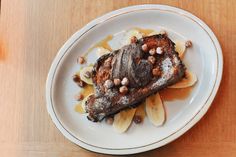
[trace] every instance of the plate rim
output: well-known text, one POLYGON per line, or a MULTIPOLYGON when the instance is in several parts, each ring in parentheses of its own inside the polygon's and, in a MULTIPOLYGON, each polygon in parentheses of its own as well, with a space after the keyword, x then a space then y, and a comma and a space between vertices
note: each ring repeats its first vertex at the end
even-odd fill
POLYGON ((222 51, 219 42, 214 34, 210 28, 201 20, 197 17, 190 13, 184 10, 178 8, 165 5, 156 5, 150 4, 148 5, 138 5, 122 8, 108 13, 104 15, 93 20, 86 25, 71 36, 60 49, 57 54, 53 61, 49 71, 46 83, 46 94, 47 110, 53 122, 63 135, 69 140, 85 149, 95 152, 99 153, 108 154, 118 154, 116 155, 133 154, 138 153, 154 149, 162 146, 174 140, 179 137, 186 132, 202 118, 210 107, 213 100, 218 90, 221 81, 223 69, 223 60, 222 51), (211 39, 216 49, 216 53, 218 57, 216 78, 215 83, 209 96, 206 102, 196 114, 193 118, 190 119, 187 123, 172 134, 163 139, 148 145, 138 147, 123 149, 115 149, 105 148, 94 146, 90 144, 85 143, 81 141, 67 130, 63 126, 63 125, 57 117, 55 111, 54 113, 53 105, 51 102, 52 97, 51 96, 51 88, 53 80, 53 74, 57 69, 57 65, 62 57, 66 54, 68 50, 74 43, 77 40, 84 34, 91 29, 97 25, 102 23, 111 18, 124 14, 124 13, 137 11, 140 10, 156 10, 171 11, 187 17, 196 22, 204 29, 211 39))

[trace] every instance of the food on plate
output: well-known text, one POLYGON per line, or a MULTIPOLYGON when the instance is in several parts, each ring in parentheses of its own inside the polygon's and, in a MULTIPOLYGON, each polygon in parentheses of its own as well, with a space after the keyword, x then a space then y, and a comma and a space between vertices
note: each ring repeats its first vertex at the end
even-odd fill
MULTIPOLYGON (((112 49, 108 42, 114 38, 110 35, 92 47, 99 58, 91 64, 94 66, 84 66, 77 74, 73 76, 73 80, 83 89, 80 95, 76 95, 75 99, 81 103, 76 106, 76 110, 80 113, 86 113, 88 120, 95 122, 101 122, 104 118, 107 124, 112 125, 115 131, 119 133, 125 132, 133 122, 139 125, 144 121, 146 114, 149 121, 155 126, 160 126, 164 124, 166 116, 164 104, 159 93, 163 89, 168 88, 174 90, 170 88, 184 88, 193 86, 197 81, 197 76, 192 72, 187 69, 182 60, 186 49, 192 46, 192 42, 188 39, 186 42, 179 40, 172 41, 165 30, 156 31, 149 29, 148 30, 137 28, 126 31, 123 38, 121 38, 118 42, 121 48, 113 50, 112 49)), ((82 61, 81 63, 87 63, 84 57, 80 57, 82 61)))
POLYGON ((132 43, 110 53, 102 56, 98 59, 93 68, 91 77, 95 88, 95 94, 89 97, 85 104, 85 109, 88 114, 88 119, 95 122, 103 120, 107 116, 115 114, 120 111, 131 107, 143 100, 147 97, 165 88, 178 82, 184 77, 185 67, 175 50, 175 45, 166 35, 159 34, 138 39, 136 43, 132 43), (118 79, 122 80, 120 86, 114 86, 113 79, 118 79), (148 61, 149 56, 155 57, 156 61, 154 64, 148 61), (147 45, 147 49, 142 49, 142 45, 147 45), (154 53, 150 53, 150 51, 154 51, 154 53))

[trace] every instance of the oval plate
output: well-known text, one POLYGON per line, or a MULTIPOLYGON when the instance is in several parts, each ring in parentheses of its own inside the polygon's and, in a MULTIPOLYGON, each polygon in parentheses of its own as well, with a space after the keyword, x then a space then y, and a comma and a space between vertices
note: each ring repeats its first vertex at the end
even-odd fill
POLYGON ((221 80, 223 65, 222 51, 218 41, 211 29, 200 19, 186 11, 173 7, 161 5, 139 5, 120 9, 107 14, 94 20, 73 35, 62 47, 59 51, 53 62, 48 75, 46 86, 46 91, 47 109, 55 125, 66 138, 84 148, 96 152, 108 154, 130 154, 142 152, 154 149, 162 146, 176 139, 192 127, 206 113, 212 102, 218 89, 221 80), (133 27, 156 29, 162 27, 166 29, 171 37, 176 35, 185 39, 190 39, 193 43, 193 47, 185 54, 184 62, 188 68, 198 76, 198 81, 187 98, 165 102, 167 117, 165 124, 161 127, 153 127, 146 118, 141 126, 133 124, 125 134, 118 134, 114 132, 112 127, 104 123, 93 123, 87 120, 86 116, 78 114, 73 110, 76 103, 73 98, 74 94, 79 91, 78 87, 73 83, 72 78, 73 74, 80 69, 80 65, 76 64, 76 59, 97 42, 109 35, 132 28, 133 27))

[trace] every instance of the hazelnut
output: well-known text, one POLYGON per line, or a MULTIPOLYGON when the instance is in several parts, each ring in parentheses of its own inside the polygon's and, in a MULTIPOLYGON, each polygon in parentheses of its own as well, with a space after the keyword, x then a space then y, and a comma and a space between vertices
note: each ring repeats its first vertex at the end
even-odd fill
POLYGON ((148 61, 153 64, 155 64, 156 58, 152 56, 148 56, 148 61))
POLYGON ((130 40, 131 40, 131 43, 136 43, 137 41, 137 37, 136 36, 132 36, 130 40))
POLYGON ((79 63, 81 64, 85 63, 85 61, 84 57, 79 57, 78 60, 79 63))
POLYGON ((134 123, 139 124, 142 122, 142 117, 138 115, 135 115, 133 119, 134 123))
POLYGON ((115 118, 110 117, 106 118, 106 123, 110 125, 114 124, 113 123, 114 119, 115 118))
POLYGON ((142 47, 141 47, 144 52, 147 52, 148 51, 148 47, 147 44, 143 44, 142 47))
POLYGON ((113 81, 109 80, 106 80, 104 84, 104 86, 108 89, 112 88, 114 84, 113 85, 113 81))
POLYGON ((158 68, 154 68, 152 71, 153 76, 160 76, 161 74, 161 70, 158 68))
POLYGON ((114 83, 117 87, 118 86, 121 84, 121 80, 119 79, 114 79, 114 83))
POLYGON ((122 85, 127 86, 129 83, 129 81, 127 77, 124 77, 121 82, 122 85))
POLYGON ((156 50, 154 49, 150 49, 149 52, 150 55, 154 55, 156 52, 156 50))
POLYGON ((79 101, 83 100, 84 96, 82 94, 78 94, 74 96, 75 100, 79 101))
POLYGON ((78 86, 83 87, 85 86, 85 82, 84 82, 80 79, 79 74, 78 76, 77 74, 73 76, 73 80, 76 84, 77 83, 78 86))
POLYGON ((192 47, 192 42, 189 40, 185 42, 185 45, 187 48, 192 47))
POLYGON ((156 50, 157 55, 158 54, 162 54, 163 52, 162 48, 161 47, 157 47, 156 50))
POLYGON ((162 30, 161 29, 160 34, 165 35, 167 35, 167 32, 165 30, 162 30))
POLYGON ((90 71, 86 71, 84 74, 85 77, 87 78, 91 78, 91 72, 90 71))
POLYGON ((122 94, 126 94, 128 92, 128 88, 125 86, 123 86, 119 88, 119 92, 122 94))

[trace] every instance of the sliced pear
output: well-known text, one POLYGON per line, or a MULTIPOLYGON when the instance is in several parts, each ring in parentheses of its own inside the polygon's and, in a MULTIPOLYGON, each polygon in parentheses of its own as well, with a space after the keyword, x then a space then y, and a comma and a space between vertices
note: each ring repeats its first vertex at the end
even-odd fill
POLYGON ((186 49, 185 42, 181 41, 176 41, 175 44, 175 51, 177 51, 179 53, 179 57, 182 58, 183 58, 184 54, 186 49))
POLYGON ((163 124, 165 120, 165 112, 163 104, 160 96, 158 92, 157 94, 150 96, 146 99, 146 113, 148 118, 152 124, 156 126, 160 126, 163 125, 163 124))
POLYGON ((96 53, 98 57, 99 55, 99 57, 105 54, 107 54, 111 52, 109 50, 102 47, 97 47, 96 53))
POLYGON ((90 94, 87 96, 82 100, 81 104, 80 104, 84 114, 85 112, 85 102, 88 100, 89 96, 94 95, 92 94, 94 93, 90 94))
POLYGON ((173 85, 168 87, 169 88, 186 88, 194 85, 197 81, 197 77, 193 72, 187 71, 185 73, 185 78, 184 78, 179 82, 173 85))
POLYGON ((90 85, 93 85, 92 79, 90 78, 88 78, 85 76, 86 72, 91 72, 92 71, 92 67, 91 66, 87 66, 87 67, 82 68, 79 73, 80 75, 80 79, 86 83, 90 85))
POLYGON ((131 123, 136 110, 136 108, 132 108, 134 109, 127 109, 123 111, 120 112, 114 116, 113 128, 114 128, 116 132, 121 133, 125 132, 127 130, 131 123))

